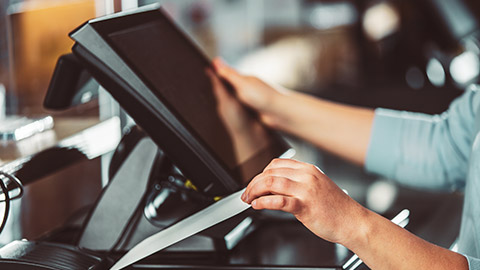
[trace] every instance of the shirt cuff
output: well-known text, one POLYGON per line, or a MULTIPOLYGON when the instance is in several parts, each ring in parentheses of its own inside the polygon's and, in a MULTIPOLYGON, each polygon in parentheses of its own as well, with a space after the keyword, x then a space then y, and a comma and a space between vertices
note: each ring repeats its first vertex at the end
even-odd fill
POLYGON ((467 259, 469 267, 469 270, 480 270, 480 259, 471 257, 466 255, 464 255, 467 259))
POLYGON ((365 169, 369 172, 381 175, 388 178, 394 178, 395 174, 395 168, 401 156, 401 149, 400 142, 402 130, 402 121, 401 112, 392 110, 379 108, 375 110, 375 114, 365 163, 365 169))

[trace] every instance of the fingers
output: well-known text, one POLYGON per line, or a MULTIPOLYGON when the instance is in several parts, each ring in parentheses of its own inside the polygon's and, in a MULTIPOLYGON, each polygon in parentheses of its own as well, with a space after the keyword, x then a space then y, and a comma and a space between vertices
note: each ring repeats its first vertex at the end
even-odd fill
POLYGON ((287 194, 291 195, 287 188, 283 187, 283 191, 279 190, 280 186, 284 184, 284 179, 287 179, 291 181, 297 182, 301 179, 306 176, 308 177, 308 171, 312 171, 312 168, 309 168, 309 170, 303 168, 306 164, 295 160, 289 159, 280 159, 278 158, 271 161, 269 165, 264 169, 262 173, 256 176, 251 180, 246 189, 244 195, 245 201, 249 203, 257 197, 250 194, 252 190, 256 190, 256 188, 272 188, 273 182, 279 179, 283 183, 275 184, 273 188, 277 188, 271 192, 264 191, 260 192, 255 192, 255 194, 268 194, 274 192, 278 194, 287 194), (256 185, 262 182, 266 182, 257 187, 256 185), (247 196, 250 200, 246 200, 247 196))
POLYGON ((279 210, 287 212, 294 214, 301 210, 301 205, 299 200, 293 197, 288 197, 280 195, 268 195, 270 196, 265 196, 255 199, 252 203, 252 207, 257 210, 266 209, 275 210, 279 210))
POLYGON ((215 58, 212 62, 216 72, 222 77, 229 81, 231 83, 235 85, 241 84, 242 83, 244 79, 242 75, 237 72, 237 71, 226 64, 224 62, 221 58, 215 58))
POLYGON ((297 169, 301 168, 305 166, 305 163, 292 159, 280 158, 275 158, 270 162, 264 170, 265 171, 270 169, 279 168, 283 168, 281 167, 288 168, 297 169))
POLYGON ((288 178, 279 176, 274 176, 265 174, 261 174, 254 179, 257 181, 252 181, 246 191, 243 195, 242 198, 245 202, 250 203, 255 199, 262 196, 274 194, 275 195, 293 196, 297 194, 301 193, 301 184, 288 178))
POLYGON ((215 73, 210 69, 206 69, 205 71, 206 75, 210 78, 212 85, 213 90, 218 100, 222 101, 228 99, 232 98, 226 90, 223 84, 215 73))
MULTIPOLYGON (((242 196, 242 200, 253 205, 253 202, 258 201, 263 202, 262 198, 276 195, 288 198, 295 198, 300 201, 301 197, 308 193, 309 185, 317 181, 318 175, 321 175, 321 172, 316 166, 291 159, 274 159, 265 169, 262 173, 258 175, 250 182, 242 196)), ((261 206, 271 209, 266 203, 266 206, 261 206)), ((274 204, 272 207, 276 207, 274 204)))
POLYGON ((276 158, 271 161, 269 165, 264 169, 264 172, 272 169, 286 167, 284 168, 301 169, 305 171, 305 172, 314 173, 320 172, 320 173, 324 174, 322 170, 316 166, 312 164, 302 162, 292 159, 288 159, 276 158))
POLYGON ((220 86, 224 86, 221 83, 220 79, 217 76, 210 68, 205 69, 205 71, 206 74, 210 79, 214 88, 216 89, 217 88, 220 86))
POLYGON ((239 73, 234 69, 225 64, 221 59, 217 58, 213 61, 213 65, 218 75, 223 79, 229 82, 232 86, 237 98, 246 105, 259 112, 267 112, 271 104, 272 99, 278 92, 273 88, 257 78, 243 75, 239 73))
POLYGON ((226 65, 221 57, 217 57, 212 60, 212 64, 216 71, 217 70, 222 68, 224 68, 222 67, 226 65))

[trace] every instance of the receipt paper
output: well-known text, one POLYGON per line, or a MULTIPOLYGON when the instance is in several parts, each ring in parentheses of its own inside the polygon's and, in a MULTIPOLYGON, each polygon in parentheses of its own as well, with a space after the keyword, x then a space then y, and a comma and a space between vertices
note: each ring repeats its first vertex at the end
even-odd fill
POLYGON ((147 238, 135 246, 114 264, 110 270, 120 270, 150 255, 168 247, 180 241, 219 223, 232 217, 248 209, 250 205, 245 203, 241 200, 241 196, 245 189, 243 189, 224 198, 210 206, 192 215, 169 227, 147 238))

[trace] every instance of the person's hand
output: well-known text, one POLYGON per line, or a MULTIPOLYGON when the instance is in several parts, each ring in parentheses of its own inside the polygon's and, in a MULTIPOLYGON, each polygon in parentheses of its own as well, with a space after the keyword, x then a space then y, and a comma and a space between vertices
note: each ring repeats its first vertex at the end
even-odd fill
POLYGON ((310 230, 318 236, 331 242, 342 243, 350 238, 358 228, 354 221, 361 217, 366 210, 347 195, 330 179, 314 165, 309 164, 289 159, 274 159, 264 170, 250 182, 242 196, 242 200, 252 205, 254 209, 262 209, 279 210, 291 213, 310 230))
POLYGON ((259 113, 262 118, 268 113, 273 101, 281 95, 280 91, 284 91, 281 89, 275 88, 259 79, 256 77, 242 75, 235 70, 224 63, 220 58, 213 59, 213 65, 218 75, 227 81, 232 85, 235 92, 240 101, 259 113))
POLYGON ((266 147, 268 143, 266 131, 262 125, 255 119, 251 113, 247 112, 245 106, 241 104, 239 100, 233 96, 233 94, 229 92, 226 86, 212 70, 208 69, 205 72, 210 79, 212 84, 213 92, 217 102, 217 110, 220 118, 227 130, 232 140, 236 158, 236 162, 240 164, 252 157, 258 150, 266 147))
POLYGON ((207 76, 209 77, 212 84, 212 89, 216 99, 217 103, 217 110, 221 119, 224 123, 231 134, 232 135, 247 133, 253 122, 252 116, 249 115, 238 99, 233 96, 226 88, 224 84, 216 74, 212 70, 208 69, 206 71, 207 76))

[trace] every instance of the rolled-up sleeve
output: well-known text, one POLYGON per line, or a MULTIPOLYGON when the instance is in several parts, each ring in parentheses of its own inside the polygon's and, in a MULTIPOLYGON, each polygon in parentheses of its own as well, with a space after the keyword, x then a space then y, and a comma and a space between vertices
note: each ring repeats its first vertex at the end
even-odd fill
POLYGON ((368 171, 395 180, 403 184, 418 188, 433 189, 455 189, 464 187, 465 180, 475 127, 475 116, 480 104, 480 91, 475 87, 471 88, 453 102, 445 113, 438 115, 431 115, 385 109, 376 109, 369 146, 367 153, 365 166, 368 171))

